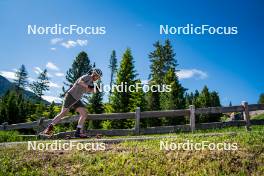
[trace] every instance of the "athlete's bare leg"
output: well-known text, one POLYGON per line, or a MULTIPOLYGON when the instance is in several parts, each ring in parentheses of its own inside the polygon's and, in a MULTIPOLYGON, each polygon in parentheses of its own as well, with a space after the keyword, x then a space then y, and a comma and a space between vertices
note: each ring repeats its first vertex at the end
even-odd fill
POLYGON ((81 133, 83 133, 83 129, 85 121, 87 118, 87 112, 86 108, 82 107, 80 107, 75 110, 79 113, 80 117, 79 119, 77 128, 80 128, 81 129, 81 133))
POLYGON ((52 133, 53 127, 55 125, 60 121, 61 121, 61 120, 69 111, 69 109, 67 108, 62 107, 61 112, 57 115, 56 115, 52 121, 48 126, 43 132, 44 134, 48 134, 48 135, 52 133))
POLYGON ((59 122, 60 122, 63 117, 67 115, 66 114, 69 112, 69 108, 66 108, 62 107, 61 111, 57 116, 56 115, 52 121, 52 124, 55 125, 59 122))

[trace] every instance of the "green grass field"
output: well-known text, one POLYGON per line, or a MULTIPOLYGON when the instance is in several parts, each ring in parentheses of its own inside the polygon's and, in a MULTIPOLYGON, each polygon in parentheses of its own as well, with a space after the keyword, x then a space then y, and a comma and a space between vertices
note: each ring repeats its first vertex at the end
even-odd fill
POLYGON ((264 114, 259 114, 261 115, 257 115, 252 118, 253 119, 264 119, 264 114))
MULTIPOLYGON (((233 151, 215 150, 203 149, 205 150, 160 150, 160 140, 152 140, 140 142, 125 142, 118 144, 107 144, 105 151, 88 151, 84 150, 80 151, 76 150, 66 151, 41 151, 27 150, 27 144, 22 144, 5 147, 0 147, 0 175, 78 175, 170 175, 264 175, 264 126, 253 126, 252 132, 246 132, 244 127, 235 127, 216 130, 197 131, 194 134, 190 133, 170 134, 178 137, 173 139, 164 139, 165 142, 172 143, 180 143, 188 140, 195 144, 204 141, 208 141, 214 143, 237 143, 238 149, 233 151), (196 134, 213 133, 223 133, 219 136, 204 136, 196 134), (237 133, 232 135, 225 132, 235 131, 237 133)), ((153 136, 169 136, 168 135, 150 135, 153 136)))

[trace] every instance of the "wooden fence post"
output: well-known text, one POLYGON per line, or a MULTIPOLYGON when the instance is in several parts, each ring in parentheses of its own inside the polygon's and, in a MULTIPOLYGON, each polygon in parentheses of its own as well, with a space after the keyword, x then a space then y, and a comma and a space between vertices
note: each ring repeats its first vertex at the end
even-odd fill
POLYGON ((6 126, 8 125, 8 122, 4 122, 2 123, 3 127, 3 130, 6 130, 6 126))
POLYGON ((44 130, 45 127, 43 125, 45 118, 46 117, 41 117, 38 121, 37 131, 36 129, 37 134, 41 132, 43 130, 44 130))
POLYGON ((135 119, 136 117, 135 122, 135 134, 139 135, 140 133, 140 107, 137 107, 135 113, 135 119))
POLYGON ((194 105, 190 105, 189 107, 190 111, 190 126, 192 133, 195 129, 195 106, 194 105))
POLYGON ((246 130, 249 131, 251 130, 250 125, 250 118, 248 106, 248 102, 244 101, 242 101, 242 105, 244 109, 243 114, 244 119, 246 122, 246 130))

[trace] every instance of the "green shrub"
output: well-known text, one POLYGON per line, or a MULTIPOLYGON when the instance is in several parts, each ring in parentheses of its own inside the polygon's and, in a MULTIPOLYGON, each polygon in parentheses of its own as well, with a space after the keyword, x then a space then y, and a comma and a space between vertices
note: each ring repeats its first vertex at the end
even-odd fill
POLYGON ((23 139, 20 135, 19 137, 19 133, 16 131, 0 131, 0 142, 9 142, 18 141, 22 141, 23 139))
POLYGON ((111 129, 112 128, 111 121, 109 120, 105 120, 107 121, 103 121, 102 124, 102 128, 105 130, 111 129))

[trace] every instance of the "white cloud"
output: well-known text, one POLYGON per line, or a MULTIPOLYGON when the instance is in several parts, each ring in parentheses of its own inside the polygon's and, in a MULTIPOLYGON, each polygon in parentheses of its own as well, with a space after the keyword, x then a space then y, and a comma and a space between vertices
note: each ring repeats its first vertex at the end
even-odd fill
POLYGON ((86 46, 88 42, 87 40, 81 40, 79 39, 75 41, 81 46, 86 46))
MULTIPOLYGON (((88 42, 87 40, 76 39, 78 40, 73 40, 63 41, 63 39, 61 38, 54 38, 50 40, 50 42, 52 45, 56 45, 57 44, 61 45, 66 48, 72 48, 78 46, 85 46, 89 43, 88 42)), ((49 48, 53 51, 57 50, 56 49, 55 47, 51 47, 53 48, 49 48)))
POLYGON ((61 38, 54 38, 50 40, 50 42, 53 46, 54 45, 64 40, 61 38))
POLYGON ((56 75, 55 76, 59 77, 63 77, 64 75, 64 73, 58 72, 54 74, 56 75))
POLYGON ((66 48, 71 48, 75 47, 79 45, 80 46, 86 46, 88 42, 87 40, 82 40, 78 39, 75 41, 71 40, 65 41, 67 42, 63 42, 60 44, 66 48))
POLYGON ((177 75, 179 79, 187 79, 195 77, 193 78, 197 79, 204 79, 208 77, 207 73, 203 71, 196 69, 181 69, 180 71, 176 72, 177 75))
POLYGON ((51 96, 42 96, 42 98, 50 102, 54 101, 56 103, 61 103, 62 101, 62 99, 57 97, 51 96))
MULTIPOLYGON (((44 71, 39 67, 34 67, 33 71, 38 75, 44 71)), ((51 78, 52 76, 53 78, 53 75, 47 72, 47 77, 51 78)))
POLYGON ((50 62, 49 61, 46 65, 46 67, 52 70, 58 71, 59 69, 54 63, 50 62))
POLYGON ((51 81, 49 81, 49 86, 55 88, 60 88, 60 86, 58 84, 51 81))
POLYGON ((75 41, 69 40, 66 42, 64 42, 60 44, 66 48, 70 48, 75 47, 77 43, 75 41))
POLYGON ((39 74, 44 71, 38 67, 34 67, 34 72, 37 74, 39 74))
POLYGON ((0 71, 0 75, 1 75, 6 78, 9 79, 15 79, 16 77, 15 76, 15 72, 7 71, 0 71))
POLYGON ((36 80, 34 79, 30 77, 28 78, 29 82, 32 82, 36 80))
POLYGON ((53 76, 53 75, 47 72, 47 76, 48 78, 52 78, 53 76))

